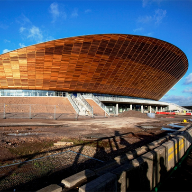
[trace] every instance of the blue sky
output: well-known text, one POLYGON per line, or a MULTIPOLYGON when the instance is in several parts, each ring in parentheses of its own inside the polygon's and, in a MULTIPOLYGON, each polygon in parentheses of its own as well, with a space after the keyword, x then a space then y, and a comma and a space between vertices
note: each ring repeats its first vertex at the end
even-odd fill
POLYGON ((55 39, 76 36, 92 34, 116 33, 142 35, 157 38, 168 42, 180 48, 187 56, 189 64, 189 69, 185 75, 160 101, 173 102, 182 105, 192 105, 192 20, 192 0, 107 0, 96 0, 98 1, 88 0, 85 1, 81 0, 72 0, 68 1, 62 0, 55 1, 43 0, 22 0, 11 0, 0 0, 0 54, 9 51, 34 44, 55 39))

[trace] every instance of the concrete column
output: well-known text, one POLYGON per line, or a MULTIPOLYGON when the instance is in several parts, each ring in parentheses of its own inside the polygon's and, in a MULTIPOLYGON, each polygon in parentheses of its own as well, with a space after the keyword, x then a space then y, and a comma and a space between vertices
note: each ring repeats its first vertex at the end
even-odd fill
POLYGON ((143 105, 141 105, 141 113, 143 113, 143 105))
POLYGON ((158 111, 158 107, 156 105, 156 113, 158 111))
POLYGON ((130 104, 130 110, 132 110, 132 104, 130 104))
POLYGON ((149 106, 149 110, 151 114, 151 106, 149 106))
POLYGON ((162 105, 161 107, 161 113, 162 111, 162 105))
POLYGON ((118 103, 116 103, 116 115, 118 115, 118 103))

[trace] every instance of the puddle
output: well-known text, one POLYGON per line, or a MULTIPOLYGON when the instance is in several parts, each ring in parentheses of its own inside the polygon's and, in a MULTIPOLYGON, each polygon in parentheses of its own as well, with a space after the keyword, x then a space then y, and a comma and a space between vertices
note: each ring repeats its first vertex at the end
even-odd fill
POLYGON ((158 128, 150 125, 145 125, 140 127, 147 129, 158 128))
POLYGON ((170 124, 167 126, 170 126, 176 128, 183 128, 185 126, 181 126, 176 124, 170 124))
POLYGON ((39 135, 41 133, 32 133, 28 132, 30 133, 10 133, 6 135, 11 136, 28 136, 35 135, 39 135))
POLYGON ((167 131, 173 131, 171 132, 179 131, 176 129, 174 129, 162 127, 161 131, 162 130, 167 131))

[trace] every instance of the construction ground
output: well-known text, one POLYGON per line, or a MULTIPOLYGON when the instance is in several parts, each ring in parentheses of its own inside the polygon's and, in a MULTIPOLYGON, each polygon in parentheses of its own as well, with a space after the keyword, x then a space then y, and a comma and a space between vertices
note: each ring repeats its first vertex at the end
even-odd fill
MULTIPOLYGON (((162 127, 171 128, 170 124, 175 123, 179 124, 185 119, 190 122, 190 116, 164 115, 158 115, 154 118, 150 118, 145 114, 133 111, 129 111, 116 117, 100 118, 82 118, 78 120, 66 120, 32 119, 0 119, 0 189, 22 191, 29 189, 33 191, 37 190, 51 183, 59 183, 62 179, 86 168, 101 166, 103 162, 107 162, 124 153, 135 149, 166 135, 169 131, 162 130, 162 127), (29 175, 28 172, 34 173, 32 177, 27 177, 23 175, 25 173, 29 175), (44 158, 43 161, 38 160, 44 158), (44 165, 49 162, 46 167, 44 165)), ((186 184, 182 190, 187 191, 192 183, 192 163, 191 154, 182 166, 184 169, 179 169, 179 174, 177 172, 168 183, 174 183, 180 176, 182 180, 181 184, 186 184)), ((167 188, 161 185, 161 190, 165 191, 175 189, 176 184, 172 187, 167 188)), ((181 190, 177 186, 176 190, 181 190)))

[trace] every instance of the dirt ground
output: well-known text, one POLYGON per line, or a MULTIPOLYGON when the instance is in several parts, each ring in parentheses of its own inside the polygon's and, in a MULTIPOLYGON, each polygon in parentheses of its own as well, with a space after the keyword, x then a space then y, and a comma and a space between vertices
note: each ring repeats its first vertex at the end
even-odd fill
POLYGON ((52 183, 59 183, 61 179, 65 178, 77 172, 95 167, 100 166, 104 163, 114 159, 115 157, 147 144, 167 134, 169 132, 162 130, 162 127, 173 128, 168 124, 175 123, 180 123, 185 119, 189 120, 192 117, 182 116, 158 115, 153 119, 145 117, 135 113, 135 117, 129 116, 121 117, 99 118, 79 118, 79 120, 63 120, 29 119, 0 119, 0 174, 2 178, 0 182, 0 188, 8 190, 16 189, 16 191, 24 191, 30 188, 30 189, 35 191, 52 183), (65 141, 75 143, 71 146, 53 146, 58 141, 65 141), (46 172, 47 176, 41 180, 39 180, 39 175, 43 176, 46 172), (19 165, 11 166, 15 163, 19 163, 19 165), (38 178, 37 181, 33 178, 38 178), (62 171, 62 174, 58 171, 62 171), (39 160, 34 160, 39 158, 39 160))
POLYGON ((76 139, 84 141, 95 140, 110 137, 124 135, 125 139, 130 143, 138 142, 138 138, 140 137, 144 138, 145 142, 153 140, 166 134, 166 131, 161 130, 162 127, 171 127, 167 124, 174 123, 179 123, 183 121, 183 119, 189 119, 191 117, 181 116, 156 115, 156 118, 152 119, 153 118, 124 117, 120 117, 102 118, 98 119, 92 118, 87 119, 71 120, 60 121, 56 120, 30 119, 0 119, 0 161, 3 162, 11 158, 11 159, 18 155, 13 153, 11 149, 16 148, 20 146, 26 145, 33 143, 37 143, 41 142, 47 147, 46 142, 55 142, 63 140, 72 139, 76 139))

